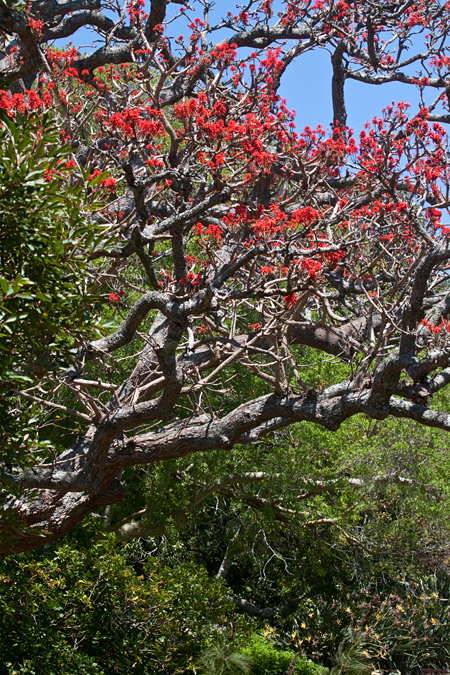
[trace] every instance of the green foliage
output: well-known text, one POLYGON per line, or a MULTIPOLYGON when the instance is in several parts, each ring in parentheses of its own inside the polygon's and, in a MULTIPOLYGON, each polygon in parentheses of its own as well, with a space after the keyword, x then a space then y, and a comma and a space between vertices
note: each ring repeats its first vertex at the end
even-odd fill
POLYGON ((20 401, 14 398, 13 391, 41 380, 46 374, 70 363, 72 348, 82 340, 95 335, 92 297, 87 292, 89 281, 86 277, 87 253, 94 237, 101 228, 93 223, 87 226, 84 213, 97 207, 87 195, 85 177, 74 173, 75 169, 67 162, 70 148, 59 143, 59 130, 47 113, 41 116, 25 113, 13 120, 2 110, 0 122, 0 260, 0 459, 4 468, 9 469, 17 464, 32 464, 31 447, 35 455, 39 444, 35 433, 36 425, 35 412, 29 407, 26 415, 23 411, 20 401), (90 302, 91 314, 87 309, 90 302))
MULTIPOLYGON (((270 624, 281 632, 276 647, 298 651, 331 667, 339 644, 345 647, 343 657, 348 658, 348 629, 359 631, 374 598, 402 597, 391 608, 396 615, 381 611, 380 639, 361 646, 360 652, 367 651, 373 664, 404 671, 403 663, 428 663, 429 641, 436 630, 436 665, 444 660, 446 642, 430 619, 435 618, 443 635, 448 621, 430 613, 427 630, 410 636, 409 618, 395 606, 404 605, 405 578, 409 584, 426 584, 427 571, 446 565, 448 533, 448 487, 450 480, 447 437, 443 432, 426 428, 418 439, 414 425, 403 421, 369 422, 362 416, 345 423, 336 434, 311 425, 299 425, 253 446, 237 447, 231 451, 200 454, 131 472, 127 477, 137 502, 114 506, 113 524, 132 511, 148 507, 147 521, 153 527, 162 526, 163 538, 147 545, 158 548, 156 556, 163 568, 188 559, 214 577, 235 534, 232 561, 226 579, 233 595, 244 598, 261 607, 288 606, 273 617, 270 624), (241 485, 230 485, 189 510, 192 497, 223 475, 256 471, 262 468, 268 479, 241 485), (314 481, 330 481, 331 489, 298 499, 314 481), (392 643, 391 657, 376 656, 383 646, 392 643), (407 661, 400 647, 404 639, 409 655, 407 661), (182 513, 188 517, 181 525, 173 526, 182 513), (354 489, 348 479, 361 481, 362 487, 354 489), (329 519, 329 524, 320 525, 320 519, 329 519), (280 503, 288 512, 276 510, 280 503), (307 524, 317 520, 318 526, 307 524)), ((373 611, 367 625, 372 626, 378 612, 373 611)))
POLYGON ((210 579, 204 569, 189 562, 182 562, 172 566, 159 564, 151 558, 145 569, 148 580, 152 583, 157 592, 156 600, 158 615, 164 622, 164 632, 154 646, 155 654, 166 666, 174 664, 186 664, 194 658, 210 639, 218 634, 218 627, 226 621, 230 606, 223 584, 210 579))
POLYGON ((190 665, 209 641, 217 641, 229 607, 222 584, 208 579, 204 571, 187 564, 164 569, 151 559, 145 565, 144 574, 138 574, 127 559, 127 548, 117 549, 107 540, 89 546, 83 551, 65 544, 45 555, 21 556, 0 561, 0 675, 43 675, 105 675, 118 672, 154 675, 164 669, 168 673, 190 672, 190 665))
MULTIPOLYGON (((450 477, 448 458, 448 441, 442 432, 424 430, 418 440, 412 425, 399 421, 380 423, 375 427, 362 417, 345 423, 335 434, 311 425, 300 425, 254 446, 195 456, 141 470, 141 500, 133 511, 150 505, 147 518, 152 528, 162 523, 170 524, 170 513, 187 513, 188 517, 183 529, 168 540, 185 547, 183 552, 194 551, 196 564, 205 565, 211 575, 216 573, 230 541, 241 525, 227 579, 234 592, 262 607, 282 604, 308 593, 305 615, 312 611, 316 632, 338 631, 339 642, 341 628, 336 622, 335 609, 331 610, 332 600, 323 608, 314 598, 340 598, 344 608, 348 605, 346 594, 373 581, 373 588, 396 576, 399 570, 421 556, 422 542, 428 541, 427 551, 444 545, 448 538, 448 485, 450 477), (232 486, 198 505, 195 510, 187 512, 191 498, 200 487, 229 474, 258 471, 263 468, 266 478, 248 484, 232 486), (299 498, 316 482, 330 482, 330 489, 299 498), (348 480, 361 481, 361 487, 356 489, 348 480), (256 511, 253 500, 264 500, 256 511), (277 510, 278 503, 289 512, 277 510)), ((125 505, 116 506, 118 521, 125 516, 125 505)), ((132 490, 137 483, 136 472, 129 480, 132 490)), ((128 513, 134 507, 127 503, 128 513)))
POLYGON ((32 366, 40 370, 54 364, 61 350, 66 347, 87 328, 85 278, 85 245, 91 234, 95 233, 95 225, 87 227, 81 209, 87 206, 84 199, 84 186, 66 181, 71 170, 64 165, 71 148, 58 144, 58 131, 47 114, 41 119, 26 114, 22 119, 13 120, 3 114, 0 135, 2 151, 0 159, 0 221, 1 225, 0 250, 1 275, 0 326, 0 349, 2 353, 2 373, 17 380, 21 374, 26 376, 32 366), (34 364, 29 362, 32 354, 36 356, 34 364), (63 188, 58 178, 66 178, 63 188))
MULTIPOLYGON (((252 670, 252 675, 284 675, 293 661, 296 653, 291 650, 278 650, 271 641, 260 635, 256 634, 251 637, 250 645, 242 650, 243 653, 251 658, 253 663, 252 670)), ((326 675, 329 671, 325 668, 300 655, 296 658, 293 675, 326 675)))
MULTIPOLYGON (((285 631, 276 636, 277 644, 296 644, 308 653, 320 654, 323 662, 333 666, 333 675, 351 671, 359 675, 369 670, 380 669, 386 671, 412 672, 418 667, 428 666, 438 668, 450 666, 450 649, 448 635, 450 624, 450 574, 443 569, 431 575, 425 574, 411 564, 402 576, 398 576, 399 563, 390 562, 383 565, 375 557, 371 558, 365 554, 366 573, 354 578, 341 589, 330 589, 329 595, 323 592, 302 603, 296 615, 284 620, 285 631), (372 559, 372 572, 368 569, 372 559)), ((448 558, 443 564, 448 567, 448 558)))

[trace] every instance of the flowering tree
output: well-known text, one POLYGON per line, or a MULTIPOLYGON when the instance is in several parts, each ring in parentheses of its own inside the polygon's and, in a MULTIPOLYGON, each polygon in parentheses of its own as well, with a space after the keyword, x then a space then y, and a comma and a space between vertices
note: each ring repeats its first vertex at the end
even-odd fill
POLYGON ((379 2, 287 1, 276 11, 271 0, 249 0, 244 7, 213 24, 207 0, 190 5, 164 0, 118 4, 89 0, 50 4, 39 0, 23 7, 1 5, 2 45, 0 107, 12 118, 31 110, 37 119, 47 110, 58 123, 61 139, 74 151, 59 174, 51 167, 48 178, 72 185, 88 176, 100 207, 91 218, 89 293, 97 296, 95 311, 109 312, 116 326, 98 340, 75 343, 76 368, 49 372, 14 394, 14 401, 77 419, 67 448, 58 443, 31 468, 17 468, 4 477, 15 487, 6 509, 22 520, 2 552, 23 551, 59 537, 89 513, 123 498, 121 479, 124 468, 249 443, 295 422, 311 422, 335 431, 349 417, 362 413, 377 420, 392 415, 448 431, 450 415, 430 402, 450 382, 449 226, 445 224, 450 182, 447 135, 450 58, 447 41, 450 5, 436 0, 379 2), (277 93, 284 70, 313 48, 327 48, 332 62, 333 123, 330 129, 296 129, 293 116, 277 93), (403 101, 387 107, 355 139, 346 124, 344 85, 348 78, 371 84, 399 81, 410 85, 422 101, 416 111, 403 101), (343 364, 334 383, 313 381, 301 355, 317 353, 343 364), (87 25, 95 30, 102 44, 89 53, 52 46, 53 39, 66 38, 87 25), (227 396, 244 368, 253 375, 254 387, 241 405, 229 408, 227 396), (218 29, 229 35, 214 42, 218 29), (169 4, 178 8, 166 17, 169 4))

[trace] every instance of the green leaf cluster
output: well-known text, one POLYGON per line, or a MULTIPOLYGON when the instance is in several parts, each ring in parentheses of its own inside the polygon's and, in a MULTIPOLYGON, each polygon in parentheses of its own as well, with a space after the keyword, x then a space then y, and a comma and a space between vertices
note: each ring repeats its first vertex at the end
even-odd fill
POLYGON ((163 670, 168 673, 190 672, 195 658, 211 640, 217 640, 230 608, 223 585, 208 578, 204 571, 189 564, 164 569, 151 558, 138 570, 130 563, 126 547, 117 548, 107 539, 82 548, 64 544, 57 549, 34 555, 23 555, 0 562, 0 675, 20 675, 107 675, 120 672, 142 675, 155 675, 163 670))
MULTIPOLYGON (((293 661, 296 653, 292 650, 283 650, 277 649, 271 641, 264 637, 258 634, 254 634, 251 638, 249 646, 243 649, 242 653, 248 656, 252 661, 252 675, 284 675, 293 661)), ((328 675, 328 669, 308 659, 304 656, 297 656, 293 670, 293 675, 328 675)))
POLYGON ((46 374, 70 363, 72 348, 93 334, 95 323, 95 303, 88 293, 87 258, 90 242, 99 228, 95 223, 87 224, 85 212, 97 207, 89 202, 85 177, 74 173, 74 169, 66 165, 71 149, 59 143, 59 131, 48 113, 41 115, 26 113, 13 119, 2 110, 0 122, 0 392, 0 459, 7 468, 19 463, 30 463, 29 450, 36 439, 27 422, 27 416, 12 395, 13 391, 43 380, 46 374))

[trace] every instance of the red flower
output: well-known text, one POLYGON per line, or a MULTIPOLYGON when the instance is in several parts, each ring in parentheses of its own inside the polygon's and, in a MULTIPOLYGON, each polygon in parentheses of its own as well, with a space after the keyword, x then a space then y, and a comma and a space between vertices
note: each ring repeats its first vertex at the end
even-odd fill
POLYGON ((297 295, 292 293, 293 294, 289 294, 284 297, 284 301, 287 306, 289 308, 293 306, 297 303, 297 295))
POLYGON ((30 28, 32 32, 36 37, 40 37, 42 34, 44 26, 43 21, 39 19, 40 20, 35 20, 30 17, 28 20, 28 25, 30 28))

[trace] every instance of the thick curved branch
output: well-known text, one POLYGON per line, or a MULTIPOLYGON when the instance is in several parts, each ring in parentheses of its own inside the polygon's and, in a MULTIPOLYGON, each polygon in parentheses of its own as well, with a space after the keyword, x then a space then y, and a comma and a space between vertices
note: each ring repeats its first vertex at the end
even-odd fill
POLYGON ((180 321, 180 317, 176 310, 177 307, 168 294, 155 291, 150 291, 140 298, 129 312, 125 320, 119 329, 110 335, 90 343, 86 348, 87 353, 92 356, 98 353, 109 353, 122 347, 130 342, 141 324, 152 309, 156 309, 166 316, 180 321))
POLYGON ((416 403, 394 398, 391 398, 389 405, 389 414, 395 417, 404 418, 416 421, 425 426, 450 431, 450 415, 446 413, 442 413, 416 403))
MULTIPOLYGON (((115 28, 114 34, 117 39, 121 40, 132 41, 137 38, 137 33, 134 27, 121 26, 117 27, 114 21, 97 11, 93 11, 90 9, 86 9, 71 16, 67 17, 56 26, 45 31, 42 38, 46 42, 71 36, 78 30, 86 26, 92 26, 107 34, 115 28)), ((97 2, 98 6, 100 7, 100 2, 97 2)))

